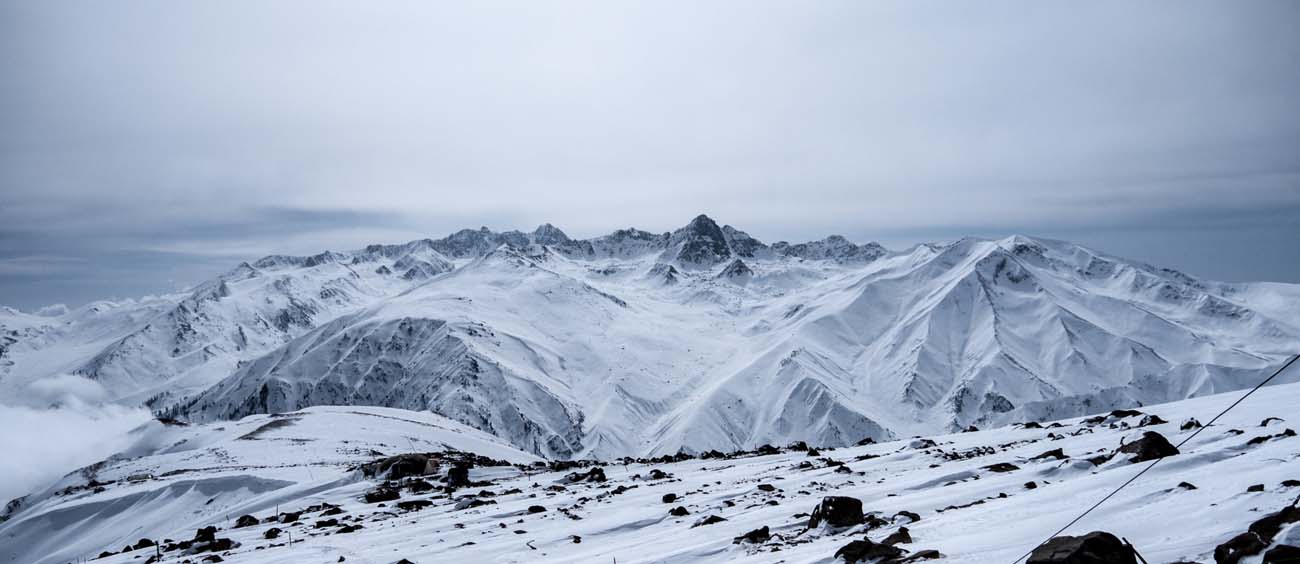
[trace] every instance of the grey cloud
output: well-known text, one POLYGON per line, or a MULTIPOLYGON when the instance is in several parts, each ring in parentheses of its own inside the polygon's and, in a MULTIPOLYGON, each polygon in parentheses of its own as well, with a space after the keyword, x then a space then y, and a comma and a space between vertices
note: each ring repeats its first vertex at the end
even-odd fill
POLYGON ((1300 267, 1274 268, 1300 225, 1284 212, 1300 204, 1299 36, 1300 6, 1292 2, 992 3, 964 7, 939 2, 430 4, 426 3, 234 2, 206 5, 140 1, 109 5, 54 1, 0 7, 0 260, 39 255, 90 258, 83 288, 56 270, 39 289, 0 273, 0 303, 74 302, 104 292, 157 291, 160 277, 194 280, 265 252, 303 252, 443 234, 462 227, 526 228, 549 221, 580 237, 634 225, 656 231, 672 229, 702 211, 770 240, 815 238, 833 232, 905 245, 954 232, 1072 234, 1212 277, 1300 280, 1300 267), (1222 239, 1259 248, 1270 262, 1252 263, 1205 241, 1231 229, 1222 239), (1123 244, 1135 229, 1153 232, 1150 249, 1123 244), (1187 260, 1190 240, 1213 257, 1187 260))

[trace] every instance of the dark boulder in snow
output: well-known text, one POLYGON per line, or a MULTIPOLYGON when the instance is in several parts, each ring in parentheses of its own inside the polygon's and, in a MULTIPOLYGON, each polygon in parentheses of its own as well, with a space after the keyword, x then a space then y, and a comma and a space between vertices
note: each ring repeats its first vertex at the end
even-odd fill
POLYGON ((1134 552, 1117 537, 1107 532, 1095 531, 1079 537, 1066 536, 1054 537, 1033 551, 1026 564, 1137 564, 1134 552))
POLYGON ((470 485, 469 474, 469 465, 464 463, 457 463, 448 469, 446 479, 447 486, 453 488, 465 487, 470 485))
POLYGON ((686 516, 690 514, 686 508, 682 506, 678 506, 670 510, 669 514, 677 517, 686 516))
POLYGON ((528 513, 533 514, 546 512, 548 510, 544 506, 538 505, 533 505, 528 507, 528 513))
POLYGON ((194 538, 194 542, 210 542, 215 540, 215 534, 218 529, 214 526, 209 526, 197 530, 196 534, 194 538))
POLYGON ((395 480, 407 477, 413 477, 431 474, 437 469, 437 462, 427 454, 412 453, 399 455, 383 458, 367 464, 362 467, 363 471, 367 476, 382 477, 395 480))
POLYGON ((710 525, 718 523, 728 521, 724 518, 716 515, 709 515, 699 520, 691 526, 692 528, 701 526, 710 525))
POLYGON ((852 497, 840 496, 829 496, 824 498, 813 510, 809 518, 807 527, 811 529, 825 523, 833 527, 847 527, 863 523, 864 515, 861 500, 852 497))
POLYGON ((1252 532, 1244 532, 1217 546, 1214 550, 1214 556, 1216 564, 1235 564, 1245 557, 1261 553, 1268 547, 1267 543, 1261 540, 1259 536, 1252 532))
POLYGON ((1123 445, 1119 448, 1119 452, 1135 455, 1130 460, 1133 464, 1179 454, 1178 449, 1171 444, 1163 435, 1152 431, 1147 431, 1138 439, 1123 445))
POLYGON ((1264 542, 1271 542, 1284 526, 1300 521, 1300 507, 1289 506, 1279 511, 1267 515, 1257 520, 1250 525, 1248 530, 1261 538, 1264 542))
POLYGON ((770 539, 770 531, 768 526, 763 526, 761 528, 749 531, 743 535, 733 538, 733 544, 738 544, 744 542, 759 544, 763 543, 770 539))
POLYGON ((571 483, 587 481, 588 482, 605 482, 607 479, 602 467, 594 467, 584 473, 580 472, 572 473, 566 476, 566 480, 571 483))
POLYGON ((1000 473, 1010 472, 1019 470, 1019 467, 1013 464, 1005 462, 1001 462, 983 467, 991 472, 1000 473))
POLYGON ((236 521, 234 527, 236 528, 240 528, 258 525, 261 521, 252 515, 242 515, 236 521))
POLYGON ((917 522, 921 520, 920 514, 911 511, 903 510, 896 513, 893 520, 897 520, 901 517, 906 519, 910 522, 917 522))
POLYGON ((1039 460, 1051 458, 1051 459, 1062 460, 1068 458, 1064 453, 1062 448, 1055 449, 1044 452, 1031 458, 1031 460, 1039 460))
POLYGON ((279 536, 282 531, 280 528, 275 527, 271 527, 265 531, 263 535, 265 539, 275 539, 279 536))
POLYGON ((1157 415, 1151 414, 1143 417, 1140 421, 1139 426, 1141 427, 1164 424, 1168 422, 1157 415))
POLYGON ((400 499, 400 493, 395 489, 382 486, 368 491, 364 495, 365 503, 378 503, 400 499))
POLYGON ((661 499, 663 503, 672 503, 677 500, 677 494, 673 493, 668 493, 663 495, 661 499))
POLYGON ((904 554, 903 550, 889 545, 873 542, 869 540, 855 540, 842 547, 835 553, 834 557, 848 563, 866 562, 889 559, 895 559, 900 557, 904 554))
POLYGON ((881 543, 886 545, 905 544, 909 544, 913 542, 908 528, 904 526, 882 540, 881 543))
POLYGON ((1263 564, 1292 564, 1300 561, 1300 547, 1289 545, 1277 545, 1267 551, 1264 556, 1263 560, 1263 564))

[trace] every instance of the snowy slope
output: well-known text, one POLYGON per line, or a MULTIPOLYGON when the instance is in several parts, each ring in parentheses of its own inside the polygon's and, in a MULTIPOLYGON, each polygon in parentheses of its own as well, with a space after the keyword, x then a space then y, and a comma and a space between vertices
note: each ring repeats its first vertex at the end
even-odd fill
POLYGON ((674 232, 657 234, 631 229, 580 241, 547 224, 530 233, 463 230, 446 238, 307 257, 267 257, 184 295, 148 300, 97 313, 73 312, 41 321, 18 315, 0 318, 12 342, 0 356, 0 389, 17 394, 32 380, 72 371, 98 380, 123 402, 144 402, 171 415, 202 421, 335 404, 427 409, 497 436, 526 451, 554 459, 729 450, 796 440, 830 446, 1034 419, 1067 417, 1239 389, 1252 383, 1300 347, 1300 285, 1212 283, 1061 242, 1017 236, 999 240, 966 239, 894 252, 833 237, 809 243, 768 245, 737 229, 701 216, 674 232))
POLYGON ((354 467, 384 453, 462 451, 516 463, 527 463, 538 459, 515 449, 496 438, 427 412, 414 412, 380 408, 318 407, 280 416, 260 415, 233 422, 201 427, 152 422, 133 431, 134 445, 116 456, 72 474, 49 488, 9 503, 0 535, 0 562, 65 562, 79 555, 85 546, 119 545, 136 542, 145 530, 195 528, 231 515, 271 511, 278 505, 299 502, 319 492, 337 489, 360 479, 354 467))
MULTIPOLYGON (((369 408, 314 408, 282 418, 257 417, 195 427, 142 429, 142 446, 92 470, 104 490, 85 489, 89 471, 69 476, 60 487, 73 487, 72 494, 39 494, 0 524, 0 560, 52 563, 118 551, 142 538, 189 540, 200 526, 218 526, 215 536, 239 544, 216 552, 227 562, 260 564, 302 562, 390 563, 404 558, 420 564, 439 562, 830 562, 839 548, 862 537, 878 542, 906 527, 912 540, 896 546, 907 551, 938 550, 946 563, 1011 562, 1141 469, 1116 448, 1153 430, 1177 444, 1194 431, 1182 423, 1193 418, 1206 421, 1240 396, 1237 392, 1142 408, 1143 414, 1119 414, 1038 427, 1017 426, 852 447, 679 461, 599 463, 608 481, 573 481, 566 476, 589 468, 553 469, 528 465, 529 458, 487 436, 430 415, 369 408), (438 443, 526 464, 515 466, 476 466, 468 472, 475 485, 446 492, 443 467, 425 478, 435 488, 418 492, 403 485, 399 499, 367 504, 363 495, 382 484, 344 466, 400 452, 435 450, 438 443), (825 495, 857 497, 867 513, 883 520, 877 527, 808 528, 808 514, 825 495), (755 544, 732 539, 766 526, 772 536, 755 544), (279 513, 305 511, 296 523, 269 522, 279 513), (235 529, 232 521, 247 512, 259 522, 235 529), (120 481, 140 471, 153 474, 134 483, 120 481), (285 530, 276 540, 264 538, 272 526, 285 530), (292 425, 264 428, 267 422, 293 420, 292 425), (724 521, 695 526, 709 515, 724 521), (340 506, 324 515, 322 503, 340 506), (913 511, 919 521, 898 514, 913 511), (668 514, 680 506, 686 515, 668 514)), ((1247 529, 1252 522, 1293 502, 1300 491, 1300 440, 1292 432, 1300 384, 1266 387, 1070 530, 1074 535, 1101 529, 1129 539, 1150 562, 1211 562, 1213 548, 1247 529)), ((152 547, 97 559, 105 564, 136 562, 155 551, 152 547)), ((1282 526, 1277 543, 1300 544, 1300 524, 1282 526)), ((163 553, 163 563, 205 557, 177 549, 163 553)))

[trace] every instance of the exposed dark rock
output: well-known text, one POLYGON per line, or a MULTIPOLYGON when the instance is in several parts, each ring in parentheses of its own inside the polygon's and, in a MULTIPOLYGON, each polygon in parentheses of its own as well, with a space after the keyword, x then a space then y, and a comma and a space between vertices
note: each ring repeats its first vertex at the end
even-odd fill
POLYGON ((1039 486, 1033 481, 1029 481, 1024 484, 1024 488, 1032 490, 1033 489, 1035 489, 1039 486))
POLYGON ((847 563, 867 562, 877 560, 899 558, 904 554, 903 550, 886 544, 875 543, 869 540, 855 540, 842 547, 833 556, 838 559, 842 559, 847 563))
POLYGON ((415 453, 408 453, 380 459, 362 466, 362 470, 365 475, 371 477, 378 477, 396 480, 408 477, 415 477, 433 474, 439 465, 436 459, 427 454, 415 453))
POLYGON ((328 519, 326 520, 319 520, 314 523, 314 528, 321 528, 334 527, 338 526, 338 519, 328 519))
POLYGON ((813 510, 809 518, 807 527, 811 529, 825 523, 833 527, 847 527, 863 523, 864 517, 861 500, 852 497, 840 496, 829 496, 824 498, 813 510))
POLYGON ((1053 538, 1033 551, 1027 564, 1137 564, 1133 551, 1118 538, 1107 532, 1095 531, 1079 537, 1063 536, 1053 538))
POLYGON ((986 466, 983 468, 992 472, 1001 473, 1019 470, 1019 467, 1013 464, 1004 462, 1001 462, 986 466))
POLYGON ((1214 556, 1216 564, 1235 564, 1245 557, 1261 553, 1268 545, 1264 542, 1253 532, 1244 532, 1217 546, 1214 550, 1214 556))
POLYGON ((1179 454, 1178 450, 1162 435, 1153 431, 1145 431, 1141 437, 1120 447, 1119 452, 1135 455, 1130 460, 1133 464, 1179 454))
POLYGON ((1140 421, 1139 426, 1141 427, 1164 424, 1168 422, 1157 415, 1151 414, 1143 417, 1140 421))
POLYGON ((701 526, 710 525, 725 521, 728 519, 715 515, 710 515, 698 520, 694 525, 693 523, 692 528, 701 526))
POLYGON ((757 489, 764 492, 772 492, 776 490, 775 486, 769 484, 760 484, 756 486, 757 489))
POLYGON ((138 550, 140 549, 153 546, 156 544, 153 540, 146 538, 141 538, 132 548, 138 550))
POLYGON ((245 515, 238 517, 233 528, 241 528, 260 524, 260 520, 252 515, 245 515))
POLYGON ((1264 489, 1264 484, 1255 484, 1247 487, 1246 492, 1263 492, 1265 488, 1264 489))
POLYGON ((218 529, 214 526, 209 526, 197 530, 196 534, 193 540, 195 542, 210 542, 215 540, 215 534, 218 529))
POLYGON ((418 511, 431 506, 433 504, 430 500, 424 499, 417 499, 415 500, 411 500, 401 501, 396 504, 399 509, 405 511, 418 511))
POLYGON ((572 473, 566 476, 566 480, 571 483, 587 481, 588 482, 605 482, 607 479, 602 467, 594 467, 585 472, 578 472, 572 473))
POLYGON ((1267 417, 1260 422, 1260 427, 1266 427, 1271 423, 1275 421, 1280 422, 1284 422, 1285 420, 1279 417, 1267 417))
POLYGON ((1143 412, 1135 410, 1127 409, 1118 409, 1110 412, 1110 416, 1118 419, 1143 415, 1143 412))
POLYGON ((1052 458, 1050 459, 1062 460, 1068 458, 1064 453, 1062 448, 1055 449, 1044 452, 1031 458, 1031 460, 1038 460, 1052 458))
POLYGON ((738 544, 744 542, 759 544, 763 543, 770 539, 770 532, 768 526, 764 526, 758 529, 752 530, 740 536, 733 538, 733 544, 738 544))
POLYGON ((546 512, 548 510, 544 506, 538 505, 533 505, 528 507, 528 513, 533 514, 546 512))
POLYGON ((921 517, 916 513, 911 511, 903 510, 895 513, 895 521, 899 517, 903 517, 908 519, 912 522, 917 522, 921 520, 921 517))
POLYGON ((857 442, 855 446, 864 446, 868 445, 875 444, 876 441, 871 437, 866 437, 857 442))
POLYGON ((1265 542, 1271 542, 1284 525, 1300 521, 1300 507, 1288 506, 1277 512, 1265 516, 1257 520, 1250 525, 1248 530, 1256 535, 1265 542))
POLYGON ((446 477, 446 483, 449 488, 458 488, 465 487, 470 485, 469 474, 469 465, 464 463, 458 462, 448 469, 446 477))
POLYGON ((1197 419, 1193 418, 1189 418, 1182 422, 1179 429, 1184 431, 1199 428, 1203 426, 1197 419))
POLYGON ((280 528, 275 527, 271 527, 265 531, 263 535, 265 539, 275 539, 279 536, 282 531, 280 528))
POLYGON ((670 510, 668 514, 675 516, 680 517, 689 515, 690 513, 687 509, 682 506, 678 506, 670 510))
POLYGON ((302 512, 286 512, 281 514, 280 523, 292 523, 298 521, 302 512))
POLYGON ((1179 483, 1177 487, 1187 490, 1194 490, 1199 489, 1195 485, 1185 481, 1179 483))
POLYGON ((365 503, 378 503, 400 499, 400 493, 395 489, 382 486, 368 491, 364 495, 365 503))
POLYGON ((663 495, 661 499, 663 503, 672 503, 676 501, 678 497, 676 493, 668 493, 663 495))
POLYGON ((818 450, 814 448, 815 449, 808 449, 807 452, 807 456, 812 457, 817 457, 821 456, 821 454, 818 450))
POLYGON ((891 534, 881 541, 882 544, 890 545, 903 544, 909 544, 913 542, 908 528, 904 526, 891 534))
POLYGON ((1264 556, 1263 560, 1263 564, 1293 564, 1300 563, 1300 547, 1289 545, 1277 545, 1267 551, 1264 556))

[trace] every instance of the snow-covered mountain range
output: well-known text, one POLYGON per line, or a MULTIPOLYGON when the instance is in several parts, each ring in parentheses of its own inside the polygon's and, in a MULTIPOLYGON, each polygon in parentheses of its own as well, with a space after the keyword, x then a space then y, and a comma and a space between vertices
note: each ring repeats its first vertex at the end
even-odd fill
POLYGON ((306 256, 271 256, 242 265, 181 295, 96 304, 38 315, 5 310, 0 316, 0 393, 21 395, 33 382, 71 373, 95 380, 118 402, 148 405, 160 413, 197 422, 290 411, 318 405, 352 405, 427 410, 491 434, 528 453, 558 459, 726 450, 795 441, 832 446, 1027 420, 1053 419, 1205 395, 1250 386, 1300 348, 1300 285, 1213 282, 1115 257, 1065 242, 1018 236, 997 240, 968 239, 895 251, 834 236, 815 242, 769 244, 701 215, 671 234, 626 230, 578 241, 547 224, 530 233, 463 230, 441 239, 306 256))

